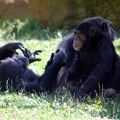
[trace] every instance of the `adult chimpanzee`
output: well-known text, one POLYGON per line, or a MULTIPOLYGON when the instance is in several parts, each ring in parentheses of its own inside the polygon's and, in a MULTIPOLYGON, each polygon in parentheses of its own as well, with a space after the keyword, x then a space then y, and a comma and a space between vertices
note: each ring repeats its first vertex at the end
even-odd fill
POLYGON ((91 95, 92 98, 95 94, 100 92, 100 88, 102 89, 106 89, 110 92, 111 92, 111 88, 113 93, 115 93, 119 92, 120 88, 120 73, 119 75, 120 67, 120 59, 115 50, 113 43, 112 44, 113 38, 108 33, 103 31, 96 23, 97 22, 92 22, 88 20, 86 20, 79 24, 78 24, 74 31, 74 33, 75 37, 73 42, 73 46, 76 51, 76 59, 75 57, 74 62, 72 65, 63 75, 60 81, 56 90, 54 91, 57 93, 61 92, 63 86, 67 84, 67 82, 74 79, 75 82, 75 80, 79 80, 79 84, 72 88, 71 87, 72 94, 74 94, 76 99, 81 99, 87 95, 91 95))
MULTIPOLYGON (((73 43, 75 36, 74 34, 69 34, 71 35, 66 36, 60 43, 58 47, 58 49, 62 47, 63 48, 65 49, 67 56, 67 61, 65 66, 63 67, 62 68, 59 73, 59 79, 67 69, 69 69, 72 64, 74 60, 76 51, 75 50, 73 47, 73 43)), ((91 18, 86 19, 83 21, 94 23, 92 24, 96 24, 96 26, 100 28, 102 31, 110 36, 112 41, 115 40, 116 36, 116 34, 112 27, 111 26, 111 21, 105 19, 101 17, 93 17, 91 18)))
MULTIPOLYGON (((55 86, 56 78, 61 67, 64 65, 66 57, 65 53, 63 49, 61 49, 54 54, 52 54, 50 59, 47 64, 46 67, 44 74, 41 76, 36 75, 33 71, 28 68, 29 61, 29 57, 31 58, 31 56, 30 51, 25 48, 22 44, 14 44, 14 48, 11 43, 8 45, 8 44, 4 46, 8 46, 11 45, 13 52, 14 50, 13 48, 17 49, 22 47, 22 50, 25 55, 29 56, 28 58, 18 55, 7 57, 6 55, 6 58, 0 61, 0 77, 1 87, 1 91, 5 91, 7 87, 11 87, 12 86, 15 90, 19 90, 19 89, 23 88, 28 92, 33 92, 40 93, 46 91, 52 91, 55 86), (28 50, 27 51, 27 52, 24 51, 28 50)), ((33 61, 40 60, 35 58, 30 59, 31 60, 33 61)), ((0 54, 4 54, 4 52, 0 54)), ((6 49, 8 48, 6 47, 5 47, 6 49)), ((13 54, 15 52, 11 53, 13 54)))

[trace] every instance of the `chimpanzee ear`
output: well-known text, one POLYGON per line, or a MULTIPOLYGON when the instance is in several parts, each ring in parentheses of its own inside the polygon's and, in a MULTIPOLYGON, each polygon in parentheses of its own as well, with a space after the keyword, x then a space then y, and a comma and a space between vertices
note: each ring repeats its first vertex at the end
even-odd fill
POLYGON ((89 36, 90 34, 93 38, 94 37, 96 33, 96 29, 93 27, 92 26, 89 30, 89 36))

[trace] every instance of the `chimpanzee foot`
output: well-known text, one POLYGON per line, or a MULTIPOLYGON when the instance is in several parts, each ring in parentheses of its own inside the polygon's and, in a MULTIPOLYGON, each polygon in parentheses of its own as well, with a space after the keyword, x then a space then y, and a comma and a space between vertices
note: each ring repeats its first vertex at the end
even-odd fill
POLYGON ((75 95, 77 92, 79 88, 78 86, 75 86, 70 88, 70 92, 73 98, 74 95, 75 97, 75 95))
POLYGON ((103 92, 105 96, 109 97, 113 96, 117 94, 116 90, 114 88, 110 88, 108 89, 104 89, 103 92))
POLYGON ((54 55, 54 58, 53 58, 56 63, 57 61, 57 63, 62 65, 63 67, 66 63, 66 59, 67 59, 66 53, 64 48, 61 48, 57 50, 54 55))

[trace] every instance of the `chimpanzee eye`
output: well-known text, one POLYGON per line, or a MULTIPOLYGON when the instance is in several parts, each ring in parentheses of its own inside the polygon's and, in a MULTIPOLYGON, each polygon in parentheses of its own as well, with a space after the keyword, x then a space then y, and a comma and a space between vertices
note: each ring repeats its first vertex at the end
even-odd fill
POLYGON ((84 33, 82 32, 80 32, 79 35, 84 35, 84 33))

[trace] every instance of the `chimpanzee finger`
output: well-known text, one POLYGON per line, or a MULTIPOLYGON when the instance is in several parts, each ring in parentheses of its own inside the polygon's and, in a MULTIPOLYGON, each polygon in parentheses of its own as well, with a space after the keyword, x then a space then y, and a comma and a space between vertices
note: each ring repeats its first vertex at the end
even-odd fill
POLYGON ((41 59, 39 58, 31 58, 33 59, 29 59, 29 63, 31 63, 37 61, 41 61, 41 59))
POLYGON ((54 53, 52 53, 50 59, 51 60, 53 61, 54 55, 54 53))
POLYGON ((13 43, 13 45, 11 49, 15 49, 13 50, 20 49, 21 50, 25 57, 29 57, 31 54, 31 53, 22 43, 18 42, 19 43, 13 43))
MULTIPOLYGON (((15 43, 18 44, 18 48, 24 53, 25 49, 25 46, 21 43, 15 43)), ((16 47, 16 49, 17 49, 17 48, 16 47)))
POLYGON ((43 59, 39 58, 36 58, 33 60, 37 61, 41 61, 43 59))
POLYGON ((75 96, 79 88, 78 86, 75 86, 70 88, 70 92, 72 96, 75 96))
POLYGON ((32 53, 26 48, 25 47, 25 51, 23 51, 24 56, 28 58, 30 57, 32 53))
POLYGON ((41 54, 42 50, 37 50, 33 52, 34 56, 37 55, 39 55, 40 52, 41 54))
POLYGON ((45 67, 45 70, 53 63, 54 53, 52 53, 49 60, 48 61, 45 67))

